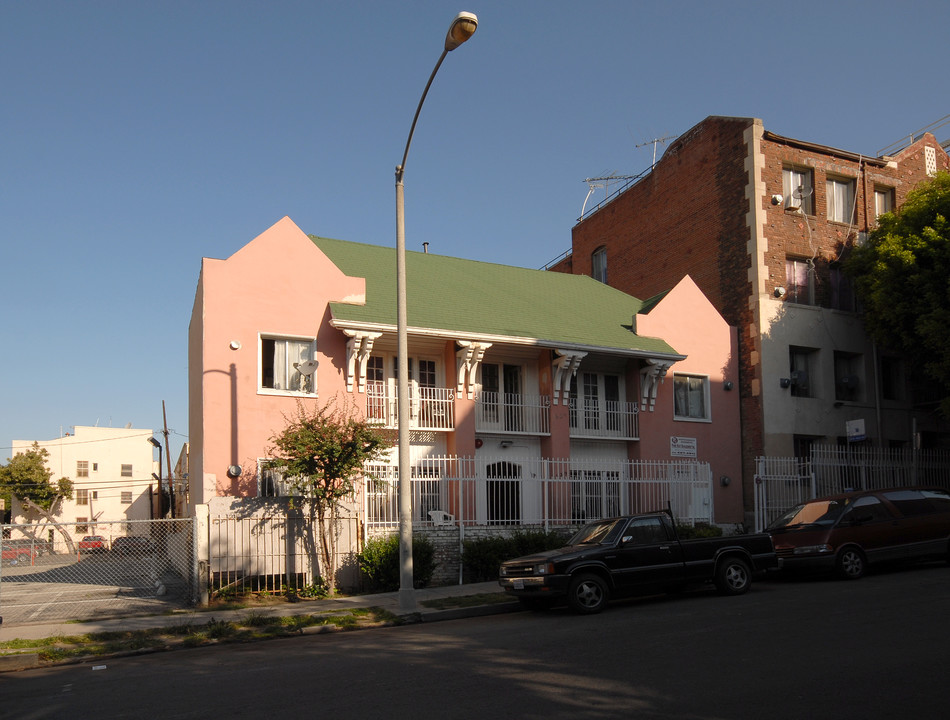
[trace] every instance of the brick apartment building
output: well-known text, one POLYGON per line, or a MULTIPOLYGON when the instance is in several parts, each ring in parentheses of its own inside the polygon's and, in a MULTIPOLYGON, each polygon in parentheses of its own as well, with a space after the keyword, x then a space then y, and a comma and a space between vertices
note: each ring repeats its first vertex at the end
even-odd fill
POLYGON ((750 508, 756 456, 806 456, 812 443, 859 441, 887 447, 907 446, 917 436, 925 447, 946 446, 948 435, 907 373, 901 360, 878 348, 865 335, 855 299, 840 266, 850 247, 865 236, 879 214, 899 207, 910 190, 938 172, 950 169, 950 157, 930 132, 890 156, 873 157, 776 135, 754 118, 708 117, 676 140, 652 169, 587 213, 572 230, 572 253, 549 269, 591 276, 638 297, 651 297, 688 273, 726 321, 739 329, 739 388, 741 397, 744 492, 746 509, 750 508))

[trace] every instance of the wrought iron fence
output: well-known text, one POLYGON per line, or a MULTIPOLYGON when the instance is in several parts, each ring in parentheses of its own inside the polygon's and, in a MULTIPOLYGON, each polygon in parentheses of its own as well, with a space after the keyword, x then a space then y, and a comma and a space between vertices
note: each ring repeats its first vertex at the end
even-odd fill
POLYGON ((784 457, 757 457, 754 493, 755 530, 760 531, 786 510, 806 500, 827 495, 851 491, 922 485, 950 488, 950 453, 943 451, 879 448, 847 447, 814 445, 808 458, 784 457))
MULTIPOLYGON (((621 460, 609 461, 544 460, 536 458, 497 457, 481 458, 444 456, 426 458, 414 464, 412 471, 413 523, 425 526, 453 524, 488 526, 512 526, 525 525, 564 526, 617 515, 671 508, 678 520, 692 524, 713 521, 711 470, 708 463, 689 461, 650 462, 621 460)), ((375 479, 366 479, 364 486, 364 516, 368 528, 398 527, 398 468, 390 465, 376 465, 368 469, 375 479)))
POLYGON ((195 604, 197 597, 194 546, 194 525, 191 519, 174 520, 124 521, 85 523, 36 523, 0 526, 2 533, 2 565, 0 569, 0 615, 5 623, 25 623, 75 619, 82 620, 133 614, 154 613, 195 604))

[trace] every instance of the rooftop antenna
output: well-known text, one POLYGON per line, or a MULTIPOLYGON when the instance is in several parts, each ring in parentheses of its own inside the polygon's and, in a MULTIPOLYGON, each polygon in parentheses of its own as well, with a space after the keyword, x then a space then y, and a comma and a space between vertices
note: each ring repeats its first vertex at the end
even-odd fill
POLYGON ((611 181, 627 181, 637 176, 627 175, 617 175, 612 173, 606 176, 591 178, 585 178, 584 182, 588 184, 589 188, 588 192, 582 207, 581 217, 583 217, 586 211, 586 206, 592 194, 598 189, 605 189, 605 200, 609 193, 609 185, 611 181))
POLYGON ((647 142, 635 145, 636 148, 640 148, 652 144, 653 146, 653 160, 651 168, 655 166, 656 162, 656 149, 658 143, 664 143, 669 140, 673 139, 677 136, 665 136, 661 138, 655 138, 647 142))

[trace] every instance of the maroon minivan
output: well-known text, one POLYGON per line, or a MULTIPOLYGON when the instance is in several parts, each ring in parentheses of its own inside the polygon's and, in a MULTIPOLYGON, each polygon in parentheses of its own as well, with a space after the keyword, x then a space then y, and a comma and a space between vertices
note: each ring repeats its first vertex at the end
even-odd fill
POLYGON ((810 500, 789 510, 767 527, 765 531, 770 534, 782 569, 816 568, 835 569, 842 577, 853 579, 861 577, 869 565, 884 561, 933 557, 950 559, 950 492, 937 488, 892 488, 881 490, 852 492, 810 500))

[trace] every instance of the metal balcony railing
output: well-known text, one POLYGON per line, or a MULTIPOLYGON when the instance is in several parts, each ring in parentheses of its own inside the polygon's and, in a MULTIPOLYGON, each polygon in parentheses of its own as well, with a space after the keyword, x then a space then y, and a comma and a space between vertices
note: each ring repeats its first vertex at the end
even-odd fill
POLYGON ((550 433, 550 407, 551 401, 549 396, 530 396, 519 394, 482 391, 476 396, 476 431, 536 435, 546 435, 550 433))
MULTIPOLYGON (((417 430, 445 431, 455 429, 454 403, 456 391, 446 388, 423 387, 413 384, 410 388, 410 427, 417 430)), ((398 404, 396 388, 379 381, 368 381, 366 395, 367 409, 367 419, 372 422, 377 422, 388 428, 398 428, 398 404)))
POLYGON ((639 405, 633 402, 607 401, 571 398, 570 403, 570 437, 601 438, 632 440, 639 440, 639 427, 638 423, 639 405))

